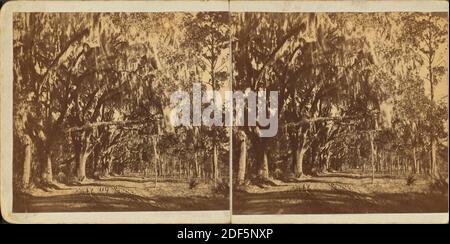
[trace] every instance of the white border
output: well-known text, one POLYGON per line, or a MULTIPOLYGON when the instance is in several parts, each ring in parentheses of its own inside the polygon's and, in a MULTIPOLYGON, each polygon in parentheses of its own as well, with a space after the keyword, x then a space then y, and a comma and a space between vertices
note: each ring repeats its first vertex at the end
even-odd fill
POLYGON ((239 224, 247 224, 251 223, 266 224, 382 224, 441 224, 449 223, 449 217, 448 213, 403 213, 401 214, 298 214, 276 215, 232 215, 232 223, 239 224))
POLYGON ((111 1, 106 3, 102 1, 29 1, 13 1, 7 3, 1 8, 0 17, 0 101, 0 173, 1 208, 3 217, 8 221, 14 223, 229 223, 231 218, 233 223, 448 223, 449 219, 448 213, 432 214, 326 214, 270 215, 230 215, 230 211, 178 211, 156 212, 89 212, 67 213, 12 213, 12 140, 12 80, 12 12, 117 12, 184 12, 207 11, 260 12, 403 12, 407 11, 424 12, 448 12, 448 1, 314 1, 230 1, 148 1, 144 2, 130 1, 111 1), (5 190, 5 186, 11 186, 5 190))
POLYGON ((91 12, 187 12, 210 11, 229 11, 228 1, 224 0, 218 0, 216 1, 12 1, 6 2, 2 8, 2 12, 6 7, 8 12, 91 12))
POLYGON ((230 11, 233 12, 295 12, 448 12, 449 6, 447 1, 422 0, 400 1, 391 0, 389 1, 364 1, 360 0, 348 1, 245 1, 231 0, 230 5, 230 11))

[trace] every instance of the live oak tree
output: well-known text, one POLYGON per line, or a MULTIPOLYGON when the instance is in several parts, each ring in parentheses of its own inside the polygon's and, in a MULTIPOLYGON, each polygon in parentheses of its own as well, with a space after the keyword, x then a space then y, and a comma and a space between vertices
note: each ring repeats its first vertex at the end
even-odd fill
POLYGON ((73 99, 72 93, 73 85, 70 73, 79 56, 85 51, 82 47, 82 43, 89 34, 88 23, 81 21, 75 21, 75 15, 66 19, 64 14, 45 14, 27 13, 14 16, 15 31, 14 36, 14 53, 15 57, 14 70, 16 99, 15 114, 17 127, 23 126, 22 130, 17 131, 23 139, 25 146, 25 153, 22 182, 26 187, 29 183, 32 156, 30 150, 36 153, 36 159, 39 163, 37 168, 40 175, 38 184, 47 185, 53 183, 53 171, 52 152, 53 142, 63 134, 62 129, 73 99))
MULTIPOLYGON (((230 79, 234 91, 279 91, 279 131, 274 138, 260 138, 261 125, 233 127, 234 158, 237 184, 244 184, 248 180, 267 183, 272 178, 294 180, 307 174, 320 174, 351 167, 360 169, 365 173, 369 164, 373 179, 376 172, 428 174, 437 176, 446 150, 447 98, 437 98, 436 86, 446 81, 447 70, 446 51, 448 18, 440 13, 352 13, 344 14, 322 13, 220 13, 89 13, 85 14, 53 13, 26 13, 14 15, 14 173, 22 188, 34 186, 55 187, 54 181, 68 182, 128 173, 141 173, 147 177, 171 177, 203 179, 217 183, 226 176, 229 147, 229 128, 199 126, 172 128, 167 118, 171 93, 177 90, 192 92, 192 83, 201 82, 203 91, 228 89, 230 79)), ((202 110, 217 105, 214 98, 202 105, 202 110)), ((245 106, 245 114, 253 109, 245 106)))
MULTIPOLYGON (((312 145, 320 147, 317 151, 322 153, 329 145, 332 135, 336 129, 328 121, 333 120, 332 110, 343 110, 341 105, 342 101, 337 102, 338 98, 343 99, 347 94, 344 88, 351 90, 358 81, 346 79, 349 73, 364 72, 355 69, 362 65, 361 62, 370 62, 370 53, 365 50, 363 44, 359 48, 351 52, 346 49, 347 45, 363 43, 355 38, 345 42, 345 36, 331 20, 328 16, 319 14, 266 14, 241 14, 235 17, 236 21, 234 52, 236 81, 233 88, 245 90, 249 88, 255 90, 260 87, 270 90, 278 90, 280 98, 281 120, 285 125, 291 147, 292 163, 286 162, 286 172, 297 177, 303 175, 303 161, 306 153, 312 145), (321 145, 313 142, 314 137, 321 134, 329 138, 321 145), (263 19, 259 27, 256 21, 251 21, 252 18, 263 19), (252 39, 254 33, 259 35, 252 39), (276 40, 273 42, 266 42, 266 40, 276 40)), ((260 138, 253 132, 252 144, 256 150, 262 150, 255 153, 259 167, 259 173, 261 177, 268 178, 268 157, 266 149, 269 140, 260 138)), ((335 112, 334 117, 345 116, 344 111, 335 112)), ((311 158, 321 156, 311 150, 311 158)))
MULTIPOLYGON (((235 13, 233 17, 233 30, 232 34, 234 89, 243 91, 248 90, 256 91, 262 89, 279 91, 280 129, 277 136, 269 139, 258 137, 258 128, 244 127, 237 130, 235 141, 243 145, 234 148, 240 155, 235 157, 238 184, 244 184, 244 178, 252 178, 256 175, 261 178, 280 177, 289 178, 346 167, 357 167, 365 171, 367 160, 370 164, 372 177, 378 172, 400 168, 406 173, 412 169, 417 173, 426 166, 422 154, 426 145, 434 145, 432 137, 427 141, 426 134, 441 138, 447 134, 442 128, 445 123, 445 107, 425 97, 424 81, 435 81, 429 90, 432 95, 433 86, 444 79, 447 64, 438 56, 443 54, 446 34, 445 19, 439 14, 396 14, 382 13, 360 14, 356 13, 342 14, 327 14, 235 13)), ((433 155, 430 165, 434 164, 433 155)))
MULTIPOLYGON (((212 74, 213 79, 204 81, 220 88, 225 78, 223 61, 227 57, 222 54, 227 45, 221 43, 227 35, 226 15, 218 18, 221 32, 212 34, 219 41, 213 45, 218 56, 211 59, 205 51, 202 55, 216 63, 213 67, 198 62, 201 56, 192 57, 200 47, 189 38, 184 27, 196 16, 188 13, 180 15, 174 13, 148 14, 135 13, 43 14, 26 13, 14 15, 14 124, 15 172, 19 172, 21 185, 25 188, 36 183, 43 187, 54 187, 54 179, 65 183, 123 173, 127 170, 149 172, 149 167, 153 167, 155 175, 173 175, 174 171, 190 176, 194 166, 188 160, 192 155, 187 134, 196 129, 180 128, 174 131, 167 118, 170 94, 179 88, 189 89, 193 83, 204 78, 203 74, 212 74), (175 137, 174 132, 181 136, 175 137)), ((218 161, 226 159, 227 145, 225 131, 219 132, 221 138, 213 146, 204 139, 215 137, 205 130, 201 139, 194 133, 193 138, 199 142, 196 149, 199 153, 195 169, 195 175, 209 176, 217 181, 219 171, 228 167, 218 167, 218 161), (211 155, 210 150, 216 153, 213 164, 207 160, 211 155)), ((206 43, 217 21, 203 20, 206 24, 198 30, 206 43)), ((202 19, 202 13, 197 17, 202 19)))
MULTIPOLYGON (((232 39, 233 61, 233 89, 240 91, 244 91, 248 89, 251 91, 258 91, 259 89, 276 90, 276 84, 275 77, 270 77, 274 72, 276 65, 281 63, 281 57, 285 55, 293 56, 293 49, 288 50, 288 55, 285 54, 286 50, 291 43, 291 39, 302 33, 305 29, 305 25, 299 16, 289 17, 288 15, 284 21, 282 18, 271 18, 270 14, 256 13, 237 13, 233 15, 233 30, 232 39), (298 21, 297 25, 292 24, 298 21)), ((259 137, 258 128, 252 127, 245 127, 241 133, 245 132, 252 149, 256 164, 256 169, 258 177, 266 180, 269 176, 269 161, 267 149, 268 139, 259 137)), ((246 154, 245 146, 241 146, 240 154, 246 154)), ((247 140, 241 140, 241 143, 247 143, 247 140)), ((240 171, 245 169, 241 164, 240 171)), ((251 110, 247 106, 246 111, 251 110)), ((241 171, 238 175, 244 175, 241 171)), ((285 66, 290 65, 286 62, 285 66)), ((242 133, 240 137, 245 136, 242 133)), ((243 158, 240 163, 243 164, 243 158)))

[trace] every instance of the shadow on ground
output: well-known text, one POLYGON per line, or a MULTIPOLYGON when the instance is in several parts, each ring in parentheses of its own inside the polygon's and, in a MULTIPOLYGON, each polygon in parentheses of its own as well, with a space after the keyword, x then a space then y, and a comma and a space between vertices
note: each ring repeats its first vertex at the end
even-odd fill
POLYGON ((380 176, 376 178, 375 184, 371 184, 371 178, 366 176, 360 176, 340 174, 331 174, 329 175, 302 179, 292 182, 280 182, 278 186, 255 187, 248 187, 244 190, 234 190, 233 195, 233 214, 331 214, 354 213, 439 213, 448 211, 448 193, 440 193, 427 191, 425 180, 414 186, 406 186, 404 178, 380 176))
POLYGON ((27 195, 23 195, 17 196, 16 200, 27 204, 16 204, 13 212, 89 212, 122 211, 189 211, 212 210, 226 210, 228 207, 227 202, 220 199, 215 199, 203 197, 160 197, 148 198, 123 194, 72 194, 68 195, 63 195, 43 197, 38 197, 27 195))
POLYGON ((437 212, 447 212, 447 197, 442 195, 434 194, 405 193, 403 194, 383 194, 369 195, 341 193, 334 191, 300 191, 261 193, 248 193, 238 192, 233 195, 233 214, 325 214, 348 213, 414 213, 437 212))
POLYGON ((91 212, 128 211, 191 211, 214 210, 229 210, 229 199, 220 195, 214 194, 210 185, 204 184, 190 190, 188 182, 179 182, 175 183, 168 181, 161 182, 155 187, 153 180, 138 178, 126 177, 114 177, 109 179, 92 180, 76 185, 65 185, 43 190, 37 189, 28 193, 14 192, 13 203, 13 212, 91 212))

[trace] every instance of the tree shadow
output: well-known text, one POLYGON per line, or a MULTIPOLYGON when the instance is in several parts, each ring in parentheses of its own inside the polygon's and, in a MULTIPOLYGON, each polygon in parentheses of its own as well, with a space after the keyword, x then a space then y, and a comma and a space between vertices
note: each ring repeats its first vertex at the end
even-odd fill
POLYGON ((81 193, 51 196, 35 196, 20 194, 14 194, 13 205, 13 212, 106 212, 129 211, 193 211, 216 210, 224 210, 228 209, 228 199, 217 197, 214 198, 197 196, 193 197, 163 197, 157 196, 147 197, 123 192, 111 194, 103 193, 91 193, 83 192, 81 193))
POLYGON ((378 213, 414 213, 437 212, 448 212, 448 202, 447 197, 439 194, 423 193, 395 193, 369 194, 362 194, 343 189, 334 189, 332 190, 296 190, 284 192, 256 193, 252 193, 236 192, 233 197, 233 214, 323 214, 378 213))
MULTIPOLYGON (((113 177, 112 177, 96 179, 96 181, 104 182, 107 181, 120 181, 124 182, 141 183, 154 183, 156 178, 136 177, 123 177, 115 176, 113 177)), ((188 182, 188 179, 168 178, 158 178, 156 181, 158 183, 184 183, 188 182)))
POLYGON ((136 183, 144 183, 155 182, 155 180, 153 179, 148 178, 130 177, 110 177, 106 178, 102 178, 95 180, 100 182, 115 181, 129 182, 136 183))
MULTIPOLYGON (((335 178, 333 177, 352 179, 372 179, 372 176, 370 175, 360 175, 344 173, 328 173, 326 174, 322 174, 318 176, 315 176, 315 178, 335 178)), ((375 175, 375 179, 393 179, 398 178, 398 176, 380 175, 375 175)))

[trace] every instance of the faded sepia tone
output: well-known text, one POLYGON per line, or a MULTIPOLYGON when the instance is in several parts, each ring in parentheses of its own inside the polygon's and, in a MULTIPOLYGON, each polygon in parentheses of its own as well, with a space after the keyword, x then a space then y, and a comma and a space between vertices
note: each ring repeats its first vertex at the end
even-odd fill
MULTIPOLYGON (((0 187, 2 216, 9 222, 24 223, 438 223, 448 222, 448 13, 448 3, 433 1, 259 1, 225 1, 120 1, 96 2, 62 1, 46 2, 12 1, 0 10, 0 117, 0 187), (256 126, 249 126, 247 113, 256 107, 245 105, 245 125, 231 127, 195 125, 174 127, 170 120, 174 106, 170 99, 175 91, 187 92, 193 101, 194 83, 201 83, 202 91, 217 90, 222 97, 228 90, 236 92, 278 91, 277 136, 261 138, 261 132, 269 128, 260 126, 260 115, 256 126)), ((190 103, 190 119, 195 118, 194 105, 190 103)), ((215 106, 210 98, 201 108, 215 106)), ((266 109, 272 108, 267 98, 266 109)))
POLYGON ((225 12, 192 13, 14 13, 13 19, 14 71, 14 118, 13 185, 14 189, 13 212, 130 211, 168 211, 229 210, 229 163, 228 136, 226 128, 190 127, 172 127, 168 118, 170 110, 170 94, 177 90, 190 91, 194 82, 201 83, 204 89, 220 89, 227 86, 229 61, 228 52, 229 15, 225 12))
POLYGON ((234 183, 233 200, 233 214, 244 215, 279 214, 394 213, 448 212, 448 13, 257 13, 253 12, 239 13, 232 12, 232 26, 233 90, 255 90, 263 89, 279 91, 279 129, 276 138, 261 138, 255 127, 241 127, 234 131, 233 158, 234 183))

